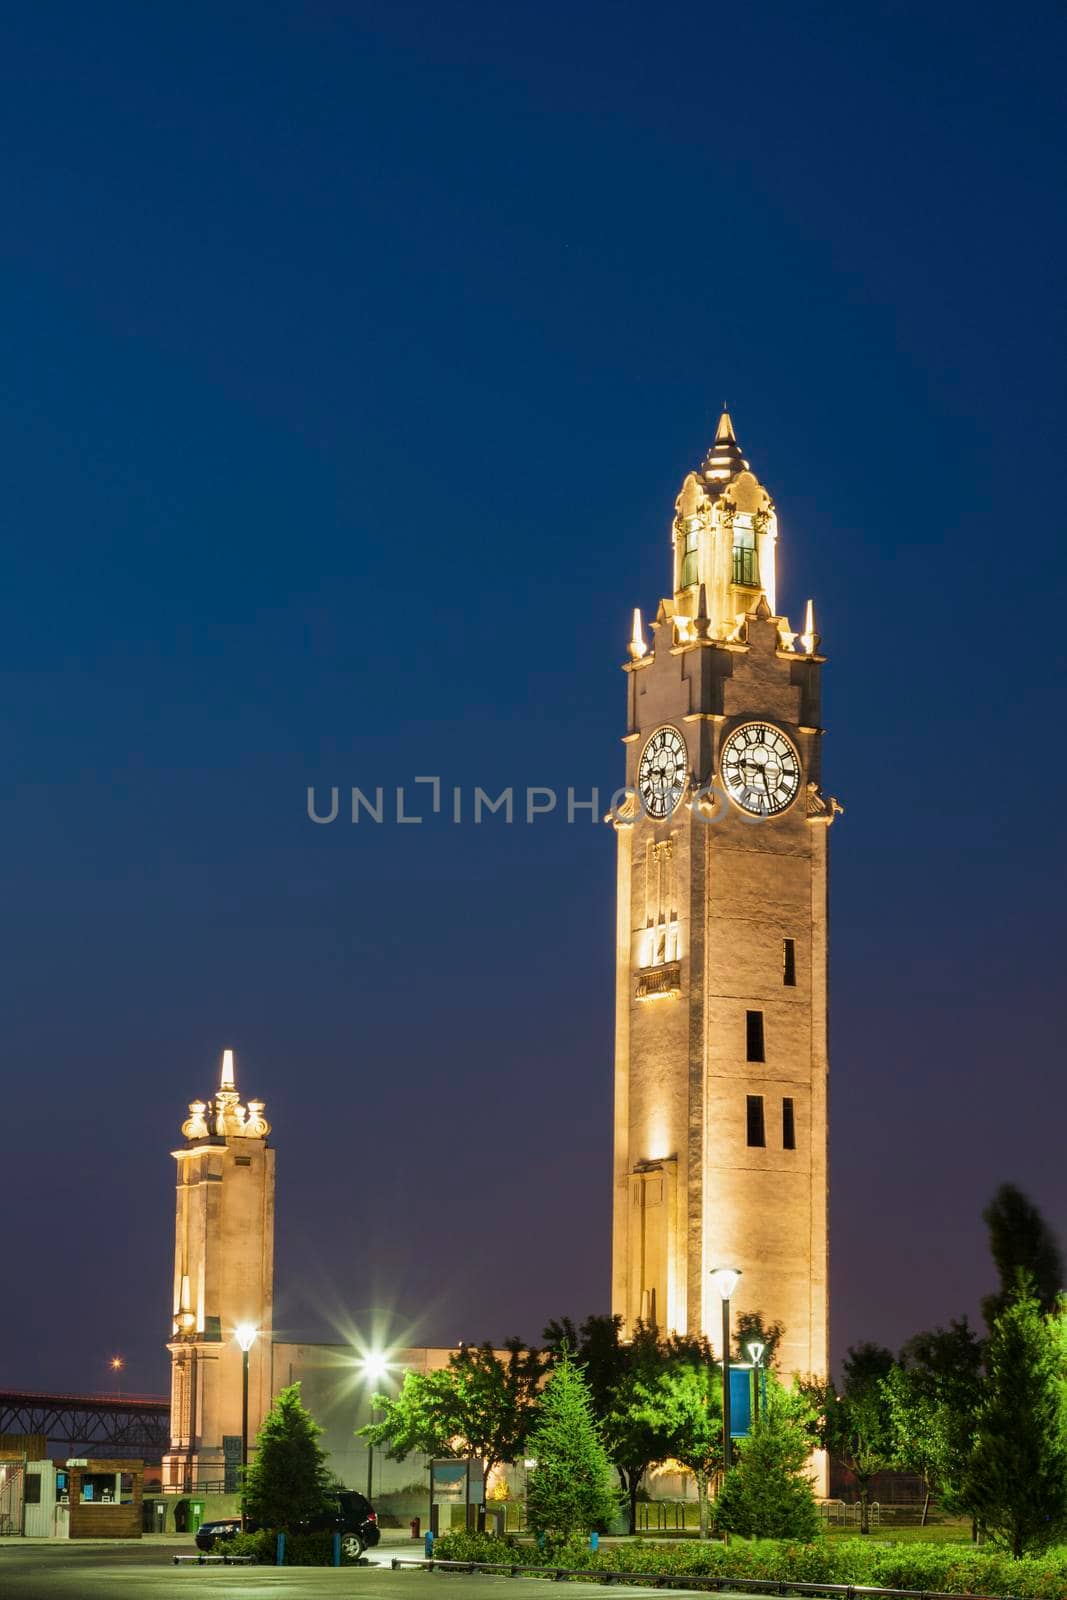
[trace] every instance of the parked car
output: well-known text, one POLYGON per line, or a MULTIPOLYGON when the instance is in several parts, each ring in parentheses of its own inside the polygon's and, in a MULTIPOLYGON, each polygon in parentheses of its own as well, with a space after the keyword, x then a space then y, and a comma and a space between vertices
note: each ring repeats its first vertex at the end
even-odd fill
POLYGON ((209 1552, 213 1550, 217 1542, 231 1540, 241 1529, 241 1518, 226 1518, 202 1523, 195 1533, 195 1542, 199 1550, 209 1552))
MULTIPOLYGON (((295 1524, 292 1531, 301 1533, 338 1531, 341 1535, 342 1550, 349 1559, 358 1559, 366 1548, 375 1546, 381 1541, 377 1513, 364 1496, 355 1491, 341 1490, 331 1500, 331 1507, 322 1516, 295 1524)), ((210 1552, 234 1537, 241 1529, 241 1519, 231 1517, 203 1523, 197 1531, 194 1542, 201 1551, 210 1552)), ((258 1525, 249 1520, 245 1531, 257 1531, 258 1525)))

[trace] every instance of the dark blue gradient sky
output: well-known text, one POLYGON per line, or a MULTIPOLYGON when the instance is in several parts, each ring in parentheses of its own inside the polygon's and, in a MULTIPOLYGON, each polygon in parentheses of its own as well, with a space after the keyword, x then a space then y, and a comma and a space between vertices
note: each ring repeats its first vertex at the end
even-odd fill
POLYGON ((389 4, 145 6, 104 4, 10 9, 0 28, 2 215, 0 722, 5 771, 2 983, 4 1380, 103 1387, 107 1355, 124 1351, 130 1388, 164 1387, 176 1132, 188 1099, 209 1091, 222 1045, 237 1049, 239 1084, 266 1099, 279 1154, 278 1328, 329 1337, 391 1309, 393 1330, 419 1342, 538 1334, 548 1317, 607 1307, 614 838, 590 822, 313 828, 304 815, 306 786, 410 782, 612 789, 621 777, 628 612, 666 590, 671 501, 729 399, 745 451, 776 494, 782 525, 780 601, 795 621, 812 593, 828 657, 826 778, 848 808, 833 841, 833 1307, 835 1350, 862 1336, 891 1342, 973 1306, 990 1281, 978 1212, 996 1182, 1014 1177, 1063 1225, 1064 545, 1062 9, 1058 6, 389 4))

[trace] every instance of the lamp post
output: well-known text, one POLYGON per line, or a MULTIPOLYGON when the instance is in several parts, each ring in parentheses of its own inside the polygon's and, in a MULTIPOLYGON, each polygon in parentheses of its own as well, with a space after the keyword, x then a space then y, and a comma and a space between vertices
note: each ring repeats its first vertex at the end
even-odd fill
POLYGON ((249 1367, 249 1354, 257 1336, 258 1330, 253 1324, 243 1323, 236 1328, 235 1336, 242 1352, 242 1455, 241 1459, 242 1471, 242 1527, 244 1522, 243 1501, 244 1480, 246 1475, 248 1462, 249 1367))
POLYGON ((729 1470, 732 1462, 731 1435, 730 1370, 730 1301, 742 1274, 740 1269, 720 1268, 711 1272, 712 1282, 720 1296, 722 1304, 723 1438, 724 1472, 729 1470))
MULTIPOLYGON (((363 1363, 363 1371, 369 1386, 382 1381, 386 1374, 389 1364, 384 1354, 380 1352, 373 1352, 365 1357, 363 1363)), ((373 1503, 373 1468, 374 1448, 372 1442, 368 1437, 367 1501, 373 1503)), ((369 1420, 372 1425, 374 1421, 373 1389, 369 1387, 369 1420)))
POLYGON ((116 1390, 117 1397, 121 1397, 121 1373, 124 1366, 124 1360, 120 1355, 116 1355, 109 1359, 110 1370, 115 1374, 116 1390))
POLYGON ((747 1344, 746 1349, 753 1366, 753 1424, 759 1420, 760 1383, 762 1364, 762 1360, 766 1345, 759 1341, 752 1341, 747 1344))

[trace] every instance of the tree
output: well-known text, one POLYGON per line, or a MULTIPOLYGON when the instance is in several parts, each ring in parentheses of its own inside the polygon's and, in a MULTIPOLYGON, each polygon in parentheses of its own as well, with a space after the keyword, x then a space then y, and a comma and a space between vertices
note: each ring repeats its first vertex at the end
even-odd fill
POLYGON ((538 1464, 528 1474, 526 1504, 528 1525, 536 1532, 558 1542, 608 1524, 618 1510, 619 1492, 615 1486, 614 1473, 593 1412, 590 1394, 579 1367, 565 1353, 554 1367, 542 1392, 539 1418, 529 1438, 529 1447, 538 1464))
POLYGON ((995 1320, 987 1348, 987 1378, 976 1421, 975 1440, 964 1491, 983 1528, 1006 1543, 1015 1557, 1042 1551, 1059 1538, 1067 1525, 1067 1439, 1063 1409, 1064 1364, 1060 1330, 1042 1315, 1040 1300, 1024 1276, 1019 1279, 1015 1297, 995 1320))
POLYGON ((723 1468, 722 1372, 706 1341, 675 1339, 664 1348, 665 1361, 653 1375, 635 1382, 634 1419, 661 1439, 662 1458, 671 1457, 693 1472, 698 1490, 701 1539, 709 1535, 708 1486, 712 1476, 723 1468))
POLYGON ((557 1355, 569 1349, 581 1363, 596 1415, 601 1423, 605 1446, 620 1478, 626 1498, 629 1533, 636 1533, 636 1502, 641 1479, 650 1466, 669 1455, 662 1427, 643 1410, 638 1389, 655 1382, 666 1360, 665 1349, 654 1326, 637 1323, 632 1340, 626 1344, 621 1339, 622 1317, 601 1315, 588 1317, 577 1330, 569 1318, 550 1323, 543 1333, 550 1354, 557 1355))
POLYGON ((899 1361, 883 1379, 883 1390, 887 1401, 896 1465, 921 1476, 927 1489, 921 1523, 926 1523, 931 1497, 935 1495, 948 1510, 964 1510, 963 1487, 971 1452, 976 1413, 982 1388, 983 1344, 964 1318, 946 1329, 938 1328, 915 1336, 901 1350, 899 1361))
POLYGON ((716 1528, 748 1537, 797 1539, 808 1543, 820 1533, 820 1522, 811 1481, 805 1471, 811 1448, 810 1430, 815 1420, 809 1402, 796 1390, 789 1394, 773 1379, 768 1380, 767 1405, 761 1417, 753 1423, 749 1439, 737 1442, 737 1462, 725 1475, 722 1489, 714 1507, 716 1528))
POLYGON ((767 1322, 760 1311, 743 1311, 734 1318, 734 1343, 736 1360, 741 1363, 749 1362, 748 1345, 756 1340, 764 1346, 761 1362, 768 1371, 776 1365, 778 1350, 785 1331, 784 1324, 780 1321, 767 1322))
POLYGON ((990 1251, 1000 1279, 1000 1290, 982 1300, 982 1312, 990 1329, 1000 1314, 1016 1297, 1018 1273, 1022 1270, 1027 1275, 1042 1312, 1047 1315, 1055 1310, 1065 1287, 1064 1263, 1058 1240, 1039 1210, 1016 1186, 1005 1182, 996 1192, 982 1215, 988 1229, 990 1251))
POLYGON ((870 1533, 870 1483, 875 1474, 894 1465, 894 1438, 887 1397, 882 1382, 895 1364, 891 1351, 868 1342, 848 1350, 843 1369, 844 1379, 843 1392, 838 1395, 832 1383, 808 1380, 798 1387, 815 1409, 820 1444, 856 1476, 860 1497, 862 1534, 870 1533))
POLYGON ((425 1373, 407 1373, 398 1396, 375 1395, 373 1404, 385 1414, 380 1422, 358 1428, 357 1433, 398 1461, 416 1452, 432 1456, 480 1459, 487 1484, 493 1467, 515 1461, 523 1452, 535 1414, 543 1363, 538 1353, 525 1350, 517 1338, 506 1342, 507 1359, 502 1360, 491 1345, 463 1346, 449 1357, 448 1367, 425 1373))
POLYGON ((318 1441, 323 1431, 301 1402, 299 1381, 280 1391, 257 1436, 255 1457, 245 1474, 242 1493, 244 1514, 264 1528, 284 1531, 318 1515, 326 1508, 333 1479, 318 1441))

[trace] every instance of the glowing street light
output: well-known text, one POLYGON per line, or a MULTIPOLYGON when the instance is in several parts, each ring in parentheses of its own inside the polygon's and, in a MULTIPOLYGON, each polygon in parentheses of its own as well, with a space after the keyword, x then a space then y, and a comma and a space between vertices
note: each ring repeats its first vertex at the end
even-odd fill
MULTIPOLYGON (((362 1371, 367 1382, 370 1400, 369 1409, 369 1422, 374 1423, 373 1386, 383 1381, 392 1365, 383 1351, 372 1351, 364 1355, 360 1363, 362 1371)), ((367 1499, 372 1505, 374 1447, 372 1441, 368 1439, 368 1460, 367 1499)))
POLYGON ((766 1344, 757 1340, 748 1343, 745 1347, 753 1366, 753 1423, 758 1422, 759 1414, 760 1388, 762 1361, 766 1344))
POLYGON ((119 1376, 124 1366, 124 1358, 119 1355, 115 1355, 110 1358, 108 1365, 111 1371, 116 1374, 116 1394, 121 1396, 121 1377, 119 1376))
POLYGON ((712 1283, 720 1296, 722 1305, 723 1431, 724 1472, 730 1469, 732 1460, 730 1384, 730 1302, 742 1275, 740 1269, 720 1268, 710 1272, 712 1283))
POLYGON ((254 1324, 242 1323, 235 1330, 235 1338, 242 1352, 242 1493, 248 1462, 248 1430, 249 1354, 258 1334, 258 1330, 254 1324))

